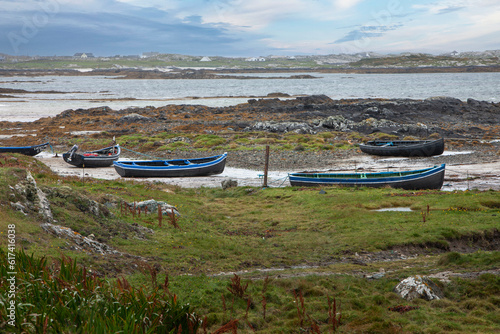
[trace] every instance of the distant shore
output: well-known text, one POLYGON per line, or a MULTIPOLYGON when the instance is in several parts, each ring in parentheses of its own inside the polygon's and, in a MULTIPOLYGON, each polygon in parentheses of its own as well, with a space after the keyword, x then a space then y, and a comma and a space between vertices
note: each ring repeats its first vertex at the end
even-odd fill
MULTIPOLYGON (((374 74, 423 73, 469 73, 500 72, 500 66, 469 66, 443 67, 424 66, 420 67, 349 67, 327 68, 320 67, 300 68, 238 68, 234 69, 226 68, 169 68, 164 71, 159 69, 123 68, 97 69, 91 69, 84 71, 76 69, 0 69, 0 77, 10 77, 17 76, 21 77, 48 76, 115 76, 123 78, 138 79, 233 79, 237 78, 244 79, 269 79, 269 77, 239 76, 227 76, 223 74, 254 73, 319 73, 374 74)), ((305 75, 283 77, 283 78, 300 79, 311 79, 315 76, 305 75)))

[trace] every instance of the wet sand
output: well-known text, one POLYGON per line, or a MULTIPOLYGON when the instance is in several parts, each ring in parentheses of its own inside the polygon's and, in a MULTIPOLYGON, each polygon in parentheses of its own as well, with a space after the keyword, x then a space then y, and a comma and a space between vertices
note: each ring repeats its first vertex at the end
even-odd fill
MULTIPOLYGON (((145 182, 158 182, 187 188, 210 187, 221 187, 222 182, 229 179, 237 181, 239 186, 262 187, 264 182, 264 166, 259 170, 254 170, 227 166, 222 174, 203 177, 153 178, 123 178, 119 176, 113 167, 97 168, 78 168, 64 162, 61 155, 56 156, 51 153, 43 152, 35 157, 46 164, 58 175, 110 180, 123 179, 145 182)), ((493 161, 451 163, 447 162, 444 184, 442 190, 446 191, 474 189, 483 191, 488 190, 500 190, 500 160, 493 161)), ((336 171, 347 171, 351 172, 355 169, 359 171, 368 172, 425 168, 442 162, 437 160, 471 152, 454 152, 446 151, 442 156, 414 161, 407 158, 383 158, 367 156, 357 156, 336 162, 336 171)), ((302 169, 284 171, 270 169, 268 173, 267 186, 272 187, 290 186, 287 178, 288 172, 305 170, 307 166, 302 169)), ((328 170, 327 166, 316 170, 328 170)))

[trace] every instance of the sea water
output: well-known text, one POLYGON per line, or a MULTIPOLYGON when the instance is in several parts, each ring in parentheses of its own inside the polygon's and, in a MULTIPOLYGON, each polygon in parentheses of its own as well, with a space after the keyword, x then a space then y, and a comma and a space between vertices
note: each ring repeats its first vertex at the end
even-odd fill
POLYGON ((113 109, 150 106, 158 107, 170 104, 194 104, 210 106, 228 106, 246 102, 250 98, 258 98, 277 92, 292 95, 304 95, 323 94, 335 99, 366 98, 398 98, 421 99, 437 96, 453 97, 465 101, 469 98, 490 102, 500 102, 500 73, 424 73, 402 74, 356 74, 322 73, 310 72, 314 79, 299 79, 287 78, 298 73, 277 73, 237 74, 258 77, 254 79, 128 79, 103 76, 73 76, 5 77, 0 77, 0 87, 25 90, 31 92, 24 94, 7 94, 15 97, 0 97, 0 121, 32 121, 42 117, 54 116, 68 109, 88 108, 107 106, 113 109), (54 91, 54 93, 35 93, 38 91, 54 91), (266 79, 261 77, 279 77, 271 79, 266 79))

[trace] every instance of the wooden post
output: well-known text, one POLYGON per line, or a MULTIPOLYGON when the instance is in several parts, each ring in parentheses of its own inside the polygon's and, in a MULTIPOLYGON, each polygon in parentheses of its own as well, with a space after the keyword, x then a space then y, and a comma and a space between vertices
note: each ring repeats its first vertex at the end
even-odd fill
POLYGON ((267 187, 268 170, 270 149, 269 150, 269 145, 266 145, 265 159, 264 176, 264 182, 263 187, 267 187))
POLYGON ((159 225, 161 228, 162 224, 162 210, 160 205, 156 206, 158 207, 158 217, 159 225))

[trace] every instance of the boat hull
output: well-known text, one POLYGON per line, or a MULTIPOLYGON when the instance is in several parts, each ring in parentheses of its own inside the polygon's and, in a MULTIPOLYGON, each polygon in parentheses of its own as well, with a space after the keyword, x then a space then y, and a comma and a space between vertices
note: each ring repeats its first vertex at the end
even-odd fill
POLYGON ((416 157, 426 157, 440 155, 444 152, 444 138, 431 141, 370 141, 359 146, 362 152, 373 155, 382 156, 393 156, 416 157))
POLYGON ((94 151, 86 152, 80 154, 75 152, 77 148, 74 147, 69 151, 63 154, 63 160, 68 163, 74 166, 82 168, 83 167, 88 168, 103 167, 107 167, 112 165, 114 161, 118 160, 121 152, 120 145, 114 145, 109 147, 94 151))
POLYGON ((17 153, 30 156, 34 156, 38 154, 47 148, 50 144, 49 142, 41 144, 32 146, 16 147, 0 147, 0 153, 17 153))
POLYGON ((443 163, 442 165, 420 170, 399 172, 363 173, 340 174, 328 173, 293 173, 289 174, 289 179, 292 186, 339 186, 372 187, 389 187, 410 190, 433 189, 441 189, 444 180, 445 166, 443 163))
POLYGON ((224 170, 227 156, 227 152, 221 155, 203 158, 189 159, 163 160, 128 161, 117 161, 112 164, 119 175, 123 177, 189 177, 213 175, 222 173, 224 170))

